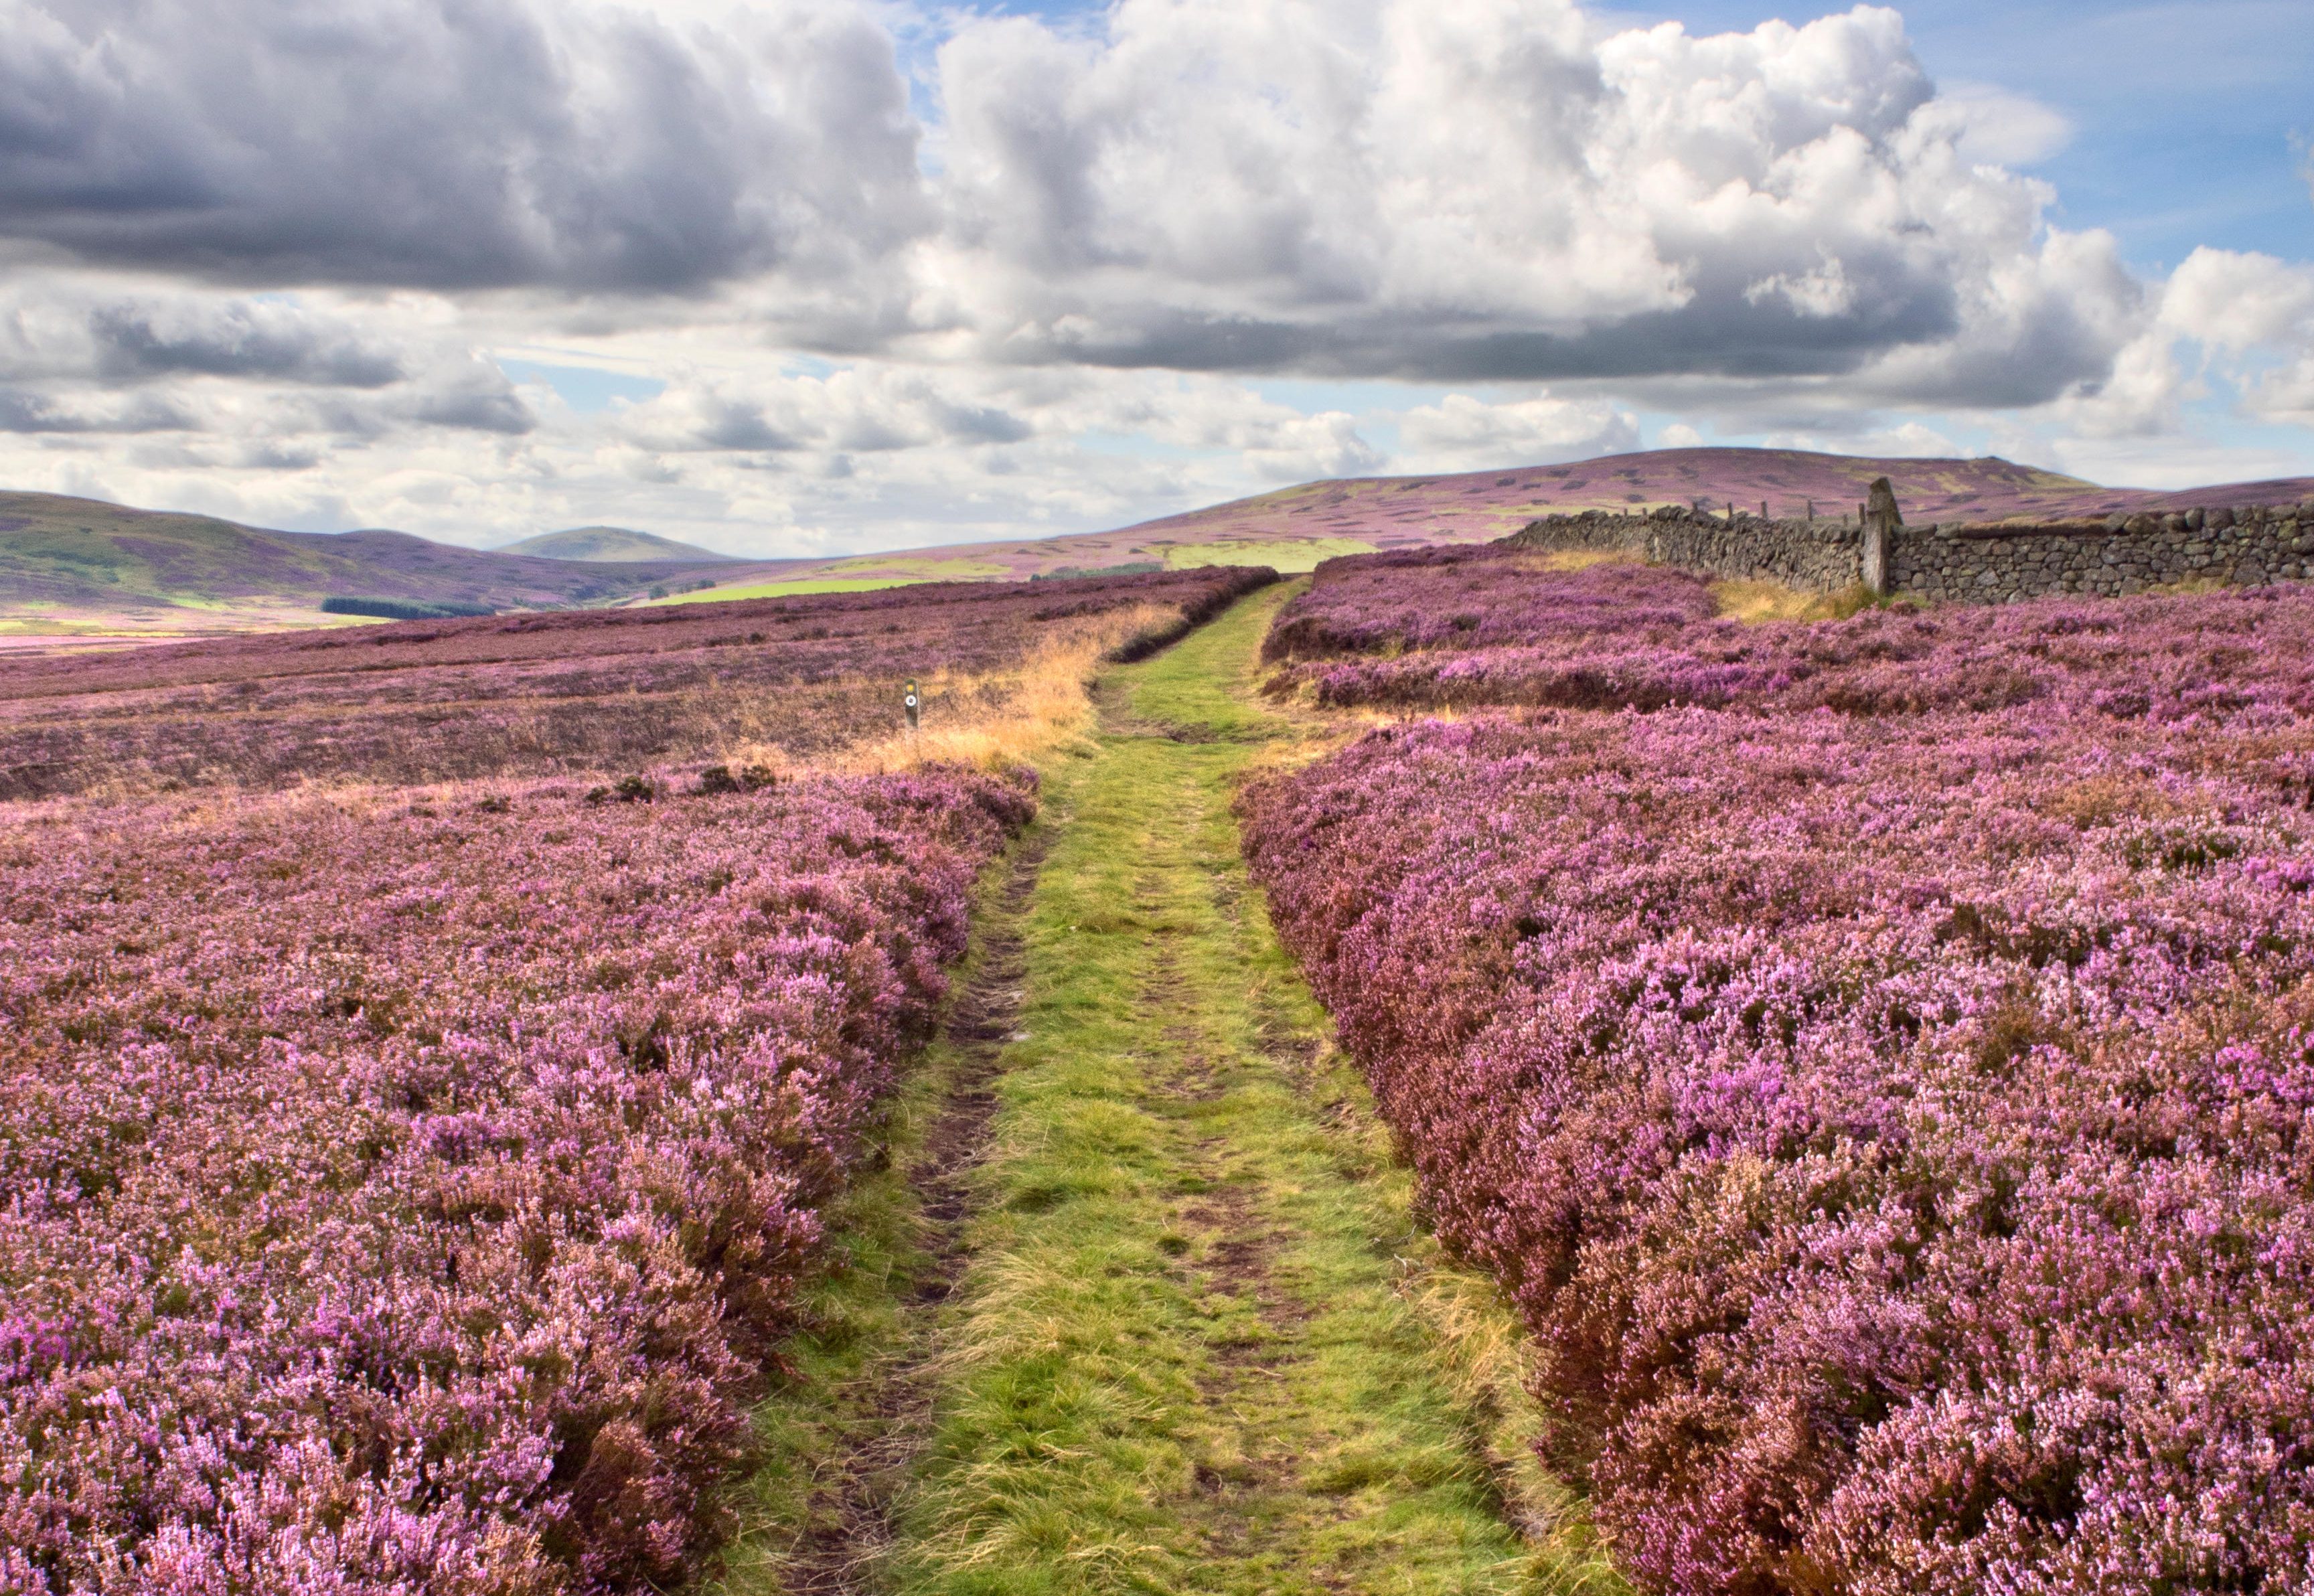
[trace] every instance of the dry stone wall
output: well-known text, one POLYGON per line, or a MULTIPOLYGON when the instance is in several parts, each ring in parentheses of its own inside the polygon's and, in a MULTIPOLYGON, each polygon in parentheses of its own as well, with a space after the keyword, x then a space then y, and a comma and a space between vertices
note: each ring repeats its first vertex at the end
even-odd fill
POLYGON ((2197 579, 2246 586, 2314 577, 2314 505, 2204 510, 2162 516, 2113 516, 2105 521, 2027 525, 1989 525, 1902 530, 1891 545, 1889 590, 1935 599, 1997 601, 2055 593, 2124 594, 2197 579))
MULTIPOLYGON (((1886 534, 1885 591, 1941 601, 2000 602, 2067 593, 2120 595, 2190 581, 2252 586, 2283 580, 2314 579, 2314 504, 2217 508, 2052 523, 1892 526, 1886 534)), ((1675 506, 1638 515, 1599 511, 1541 518, 1503 542, 1513 546, 1555 550, 1618 550, 1712 577, 1772 580, 1805 590, 1833 593, 1857 585, 1866 578, 1866 532, 1857 522, 1732 516, 1675 506)))
POLYGON ((1732 520, 1679 507, 1665 507, 1643 516, 1595 512, 1552 516, 1532 523, 1504 542, 1514 545, 1557 550, 1618 550, 1637 553, 1648 560, 1712 576, 1765 578, 1808 590, 1834 591, 1852 586, 1859 578, 1858 528, 1829 521, 1766 520, 1742 515, 1732 520))

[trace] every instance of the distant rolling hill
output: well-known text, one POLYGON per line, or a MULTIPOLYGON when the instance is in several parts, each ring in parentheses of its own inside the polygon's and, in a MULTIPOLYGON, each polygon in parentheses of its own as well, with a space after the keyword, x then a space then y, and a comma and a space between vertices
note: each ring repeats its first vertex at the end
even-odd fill
POLYGON ((961 544, 843 558, 734 561, 653 534, 601 526, 548 534, 487 554, 382 531, 326 535, 261 531, 211 518, 131 510, 93 500, 0 493, 0 631, 207 630, 316 623, 321 600, 332 595, 495 607, 605 602, 663 591, 670 600, 696 602, 931 580, 1012 579, 1064 572, 1258 563, 1300 571, 1329 556, 1418 543, 1490 541, 1553 511, 1729 502, 1782 514, 1852 512, 1874 478, 1890 476, 1907 519, 1917 523, 2103 516, 2117 511, 2303 501, 2314 496, 2314 477, 2165 492, 2113 488, 1997 459, 1879 459, 1776 450, 1701 448, 1646 452, 1563 464, 1440 475, 1320 481, 1108 532, 961 544), (670 559, 612 559, 647 552, 670 559))
POLYGON ((0 627, 35 631, 54 622, 75 630, 212 630, 314 622, 324 599, 335 596, 494 608, 558 606, 618 599, 699 567, 699 559, 606 564, 463 549, 388 530, 323 534, 269 531, 206 516, 132 509, 100 501, 38 493, 0 493, 0 627))
POLYGON ((968 544, 797 564, 778 573, 782 581, 1027 577, 1068 568, 1096 569, 1136 564, 1264 563, 1301 570, 1329 556, 1420 543, 1488 542, 1552 512, 1707 502, 1799 516, 1812 501, 1824 517, 1853 512, 1873 479, 1890 476, 1906 519, 1918 523, 2106 515, 2120 510, 2297 502, 2314 496, 2314 477, 2164 492, 2112 488, 1999 459, 1868 458, 1780 450, 1699 448, 1644 452, 1566 464, 1441 475, 1321 481, 1107 532, 1029 541, 968 544))
POLYGON ((612 526, 588 526, 534 535, 499 548, 496 552, 591 563, 668 562, 693 565, 743 563, 730 557, 650 533, 612 526))
POLYGON ((1876 478, 1889 476, 1905 517, 1915 524, 2083 516, 2179 506, 2295 502, 2314 494, 2314 477, 2170 492, 2112 488, 1992 457, 1972 459, 1870 458, 1780 450, 1700 447, 1609 456, 1571 464, 1429 477, 1356 479, 1316 482, 1137 525, 1109 535, 1144 544, 1184 534, 1202 542, 1234 536, 1354 539, 1382 545, 1409 542, 1466 541, 1499 536, 1543 514, 1585 510, 1638 508, 1670 503, 1768 509, 1778 516, 1803 515, 1811 502, 1827 518, 1855 509, 1876 478))

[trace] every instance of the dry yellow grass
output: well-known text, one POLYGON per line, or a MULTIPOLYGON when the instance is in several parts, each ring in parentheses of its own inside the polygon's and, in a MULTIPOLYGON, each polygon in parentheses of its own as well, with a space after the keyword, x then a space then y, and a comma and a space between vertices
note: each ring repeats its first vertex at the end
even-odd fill
POLYGON ((1720 616, 1752 623, 1779 621, 1811 621, 1843 619, 1871 604, 1871 597, 1860 586, 1834 594, 1809 593, 1771 581, 1728 578, 1709 584, 1720 616))
POLYGON ((1551 571, 1576 571, 1607 562, 1622 561, 1638 562, 1638 554, 1620 550, 1564 550, 1545 553, 1531 562, 1535 569, 1551 571))
POLYGON ((1060 747, 1088 736, 1095 717, 1091 686, 1104 657, 1138 637, 1161 632, 1178 623, 1177 613, 1162 605, 1145 604, 1062 622, 1018 668, 978 676, 940 675, 923 683, 928 702, 924 726, 849 750, 826 763, 848 772, 883 772, 930 763, 949 763, 991 769, 1038 762, 1060 747), (935 713, 934 701, 960 708, 962 714, 935 713))

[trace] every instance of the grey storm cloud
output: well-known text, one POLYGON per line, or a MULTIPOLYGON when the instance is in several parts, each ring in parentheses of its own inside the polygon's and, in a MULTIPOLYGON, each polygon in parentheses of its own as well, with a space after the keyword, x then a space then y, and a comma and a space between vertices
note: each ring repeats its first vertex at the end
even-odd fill
POLYGON ((684 30, 638 13, 495 0, 0 0, 0 234, 58 247, 84 260, 243 281, 380 284, 448 288, 537 286, 674 293, 777 267, 827 268, 892 247, 924 225, 913 123, 887 35, 854 13, 805 4, 757 10, 745 31, 684 30))
POLYGON ((19 388, 0 388, 0 432, 28 434, 130 435, 196 428, 195 419, 162 399, 141 395, 126 403, 105 406, 78 402, 19 388))
POLYGON ((88 320, 97 348, 97 371, 108 378, 130 378, 181 374, 255 378, 351 388, 378 388, 405 376, 402 362, 391 351, 364 341, 345 328, 286 311, 268 313, 243 302, 197 309, 116 304, 97 309, 88 320))
MULTIPOLYGON (((1746 300, 1739 285, 1721 282, 1675 310, 1641 312, 1565 333, 1513 326, 1474 315, 1423 319, 1352 313, 1336 318, 1217 316, 1156 306, 1108 319, 1086 311, 1062 317, 1059 330, 1041 339, 1013 329, 1007 342, 1012 358, 1246 375, 1278 371, 1336 377, 1386 376, 1421 381, 1470 382, 1639 378, 1686 375, 1755 378, 1836 375, 1854 371, 1891 345, 1931 342, 1957 331, 1960 320, 1949 286, 1933 281, 1894 286, 1850 314, 1821 318, 1746 300)), ((2098 358, 2052 332, 2046 359, 2023 373, 1985 374, 1986 378, 2062 391, 2098 358)))
POLYGON ((532 432, 538 423, 535 416, 517 394, 508 388, 478 384, 420 396, 411 408, 411 419, 428 425, 518 436, 532 432))

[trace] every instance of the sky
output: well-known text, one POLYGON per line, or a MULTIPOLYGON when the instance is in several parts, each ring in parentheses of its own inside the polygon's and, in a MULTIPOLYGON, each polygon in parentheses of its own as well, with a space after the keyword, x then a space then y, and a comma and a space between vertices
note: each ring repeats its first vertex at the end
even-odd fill
POLYGON ((738 555, 817 555, 1106 528, 1322 476, 1489 469, 1708 442, 1905 455, 1996 454, 2112 483, 2167 488, 2314 472, 2314 0, 1936 0, 1840 10, 1733 0, 1591 6, 1567 0, 1144 0, 954 6, 854 0, 0 0, 0 483, 310 531, 384 525, 485 548, 572 525, 633 525, 738 555))

